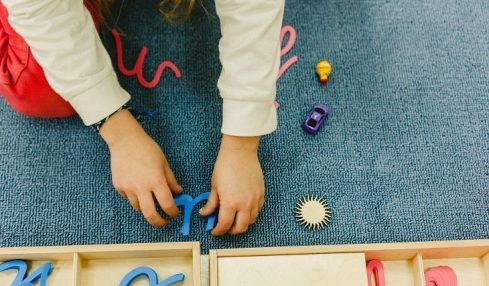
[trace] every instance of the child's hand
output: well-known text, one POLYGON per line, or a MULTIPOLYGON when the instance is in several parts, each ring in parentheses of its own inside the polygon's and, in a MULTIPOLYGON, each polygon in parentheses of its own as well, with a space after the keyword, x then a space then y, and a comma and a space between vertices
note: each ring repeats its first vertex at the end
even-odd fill
POLYGON ((163 227, 169 223, 157 211, 155 205, 155 199, 168 216, 175 217, 179 215, 179 211, 173 200, 172 192, 176 194, 182 191, 171 170, 167 160, 158 144, 147 135, 139 124, 126 109, 115 114, 102 126, 100 133, 109 146, 111 157, 112 180, 115 188, 121 195, 127 198, 134 209, 142 211, 145 218, 150 224, 156 227, 163 227))
POLYGON ((247 231, 249 226, 255 223, 264 203, 264 194, 265 188, 263 174, 257 154, 260 137, 237 137, 224 135, 221 144, 220 150, 216 161, 212 178, 211 188, 212 188, 207 204, 201 209, 200 214, 207 217, 219 208, 219 212, 218 223, 211 233, 218 236, 228 233, 234 235, 243 233, 247 231))

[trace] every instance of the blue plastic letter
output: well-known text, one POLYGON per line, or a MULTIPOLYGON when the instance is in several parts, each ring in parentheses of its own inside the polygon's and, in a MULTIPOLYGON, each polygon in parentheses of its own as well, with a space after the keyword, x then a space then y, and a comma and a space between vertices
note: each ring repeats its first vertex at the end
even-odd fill
POLYGON ((169 286, 175 284, 175 283, 184 281, 185 276, 181 273, 171 276, 164 280, 160 282, 158 281, 158 277, 156 272, 152 269, 148 267, 144 266, 143 267, 139 267, 133 270, 126 275, 121 282, 119 286, 129 286, 139 277, 144 276, 148 278, 150 286, 169 286))
POLYGON ((0 266, 0 272, 7 270, 17 270, 17 275, 11 285, 12 286, 33 286, 36 281, 39 281, 39 286, 47 286, 47 280, 52 271, 53 267, 52 263, 46 263, 41 266, 37 269, 30 275, 26 278, 27 272, 27 266, 25 261, 21 260, 12 260, 2 263, 0 266))
MULTIPOLYGON (((175 198, 175 202, 177 206, 183 207, 183 225, 181 231, 182 235, 190 235, 190 227, 193 210, 197 204, 205 200, 208 200, 210 192, 207 192, 200 195, 193 199, 190 195, 184 194, 179 196, 175 198)), ((217 216, 215 213, 207 216, 207 222, 205 230, 209 231, 213 229, 216 222, 217 216)))

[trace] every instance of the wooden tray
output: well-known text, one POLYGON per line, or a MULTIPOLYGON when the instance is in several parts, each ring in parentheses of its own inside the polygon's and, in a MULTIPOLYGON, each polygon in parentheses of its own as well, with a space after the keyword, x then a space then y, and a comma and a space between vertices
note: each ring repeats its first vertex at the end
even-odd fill
POLYGON ((364 286, 368 285, 366 270, 366 262, 375 259, 381 260, 384 266, 386 281, 387 286, 425 286, 424 271, 431 267, 438 266, 449 266, 455 271, 458 281, 458 286, 489 286, 489 240, 467 241, 426 242, 414 243, 379 244, 320 246, 214 250, 210 251, 210 286, 229 286, 246 285, 263 286, 278 285, 282 286, 295 285, 316 285, 343 286, 347 285, 364 286), (313 282, 308 281, 309 277, 316 277, 313 282))
MULTIPOLYGON (((45 262, 52 262, 54 267, 48 281, 48 286, 65 286, 69 285, 78 286, 107 286, 111 285, 118 286, 125 275, 137 267, 147 266, 153 269, 158 275, 159 280, 180 273, 185 274, 185 281, 177 285, 193 286, 200 285, 200 245, 197 241, 186 243, 165 243, 143 244, 109 245, 62 247, 5 248, 0 250, 0 261, 5 261, 19 259, 28 261, 30 270, 34 270, 45 262)), ((15 270, 0 272, 0 285, 10 285, 17 274, 15 270)), ((144 281, 135 281, 132 285, 149 285, 144 281)))
MULTIPOLYGON (((210 263, 210 286, 239 286, 244 285, 263 286, 278 285, 283 286, 294 285, 367 286, 366 262, 373 259, 381 260, 384 266, 387 286, 425 286, 424 273, 428 268, 442 265, 451 267, 456 273, 458 280, 458 286, 489 286, 489 240, 475 240, 471 241, 457 241, 381 244, 290 247, 243 249, 211 250, 209 255, 210 263)), ((161 280, 178 273, 185 273, 185 281, 174 285, 201 285, 200 266, 201 266, 200 247, 198 242, 170 243, 114 245, 52 247, 14 248, 0 249, 0 262, 19 259, 28 261, 31 272, 46 262, 51 262, 54 267, 48 281, 48 286, 111 286, 118 286, 125 275, 137 267, 148 266, 155 270, 161 280)), ((0 285, 10 286, 16 275, 16 271, 9 270, 0 273, 0 285)), ((148 282, 142 279, 134 282, 132 286, 148 286, 148 282)))

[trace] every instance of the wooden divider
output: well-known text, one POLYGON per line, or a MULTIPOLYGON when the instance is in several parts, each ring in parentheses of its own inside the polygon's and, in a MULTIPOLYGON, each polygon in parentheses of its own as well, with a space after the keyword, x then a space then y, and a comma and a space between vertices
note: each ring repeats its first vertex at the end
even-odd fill
POLYGON ((74 273, 73 277, 73 281, 72 285, 75 286, 82 286, 81 281, 81 276, 77 274, 80 273, 81 273, 82 265, 82 259, 78 253, 74 253, 73 256, 73 273, 74 273))
POLYGON ((483 267, 484 275, 486 278, 486 285, 484 286, 489 286, 489 251, 488 253, 484 255, 482 261, 483 259, 483 267))
POLYGON ((414 271, 414 278, 415 286, 426 286, 424 272, 424 266, 422 254, 418 253, 417 254, 413 261, 414 271))

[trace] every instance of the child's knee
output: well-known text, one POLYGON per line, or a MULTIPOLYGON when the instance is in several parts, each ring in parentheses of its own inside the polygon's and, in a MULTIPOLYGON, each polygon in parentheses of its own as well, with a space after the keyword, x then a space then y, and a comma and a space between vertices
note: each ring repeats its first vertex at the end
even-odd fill
MULTIPOLYGON (((68 102, 67 102, 53 90, 47 81, 44 72, 42 68, 33 57, 29 47, 22 37, 18 35, 8 22, 8 12, 0 1, 0 93, 12 108, 17 112, 27 116, 46 118, 55 118, 72 116, 76 113, 68 102)), ((84 1, 85 6, 92 16, 94 23, 98 30, 100 29, 101 19, 99 11, 88 1, 84 1)))
POLYGON ((34 73, 30 64, 29 64, 15 83, 8 85, 0 82, 0 93, 11 107, 15 111, 26 116, 42 118, 56 118, 72 116, 76 113, 68 102, 67 102, 52 89, 45 78, 41 69, 34 73))
MULTIPOLYGON (((22 114, 29 116, 46 118, 51 117, 64 117, 73 115, 75 113, 71 106, 53 90, 47 81, 43 70, 35 60, 26 44, 22 46, 22 42, 17 42, 12 46, 12 38, 0 38, 0 93, 14 110, 22 114)), ((0 34, 0 37, 5 36, 5 34, 0 34)))
POLYGON ((6 9, 0 2, 0 93, 14 110, 22 114, 29 116, 46 118, 49 117, 64 117, 73 115, 75 113, 71 106, 63 99, 51 88, 46 79, 43 70, 35 60, 30 51, 29 47, 22 37, 16 33, 7 21, 8 13, 6 9))

